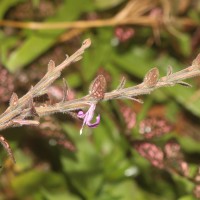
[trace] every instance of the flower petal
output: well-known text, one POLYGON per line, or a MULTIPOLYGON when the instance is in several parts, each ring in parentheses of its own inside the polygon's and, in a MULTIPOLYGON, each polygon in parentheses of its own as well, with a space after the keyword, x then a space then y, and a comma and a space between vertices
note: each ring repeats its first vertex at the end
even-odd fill
POLYGON ((94 115, 95 107, 96 109, 96 104, 91 104, 91 105, 87 112, 85 117, 86 119, 86 124, 92 120, 94 115))
POLYGON ((79 111, 77 115, 77 117, 83 119, 84 118, 86 114, 85 115, 83 111, 79 111))
POLYGON ((100 122, 100 116, 99 114, 96 118, 96 122, 92 123, 90 123, 90 121, 86 123, 88 126, 89 127, 94 128, 98 126, 100 122))
POLYGON ((83 111, 79 111, 77 115, 77 117, 81 118, 82 120, 83 118, 83 123, 81 128, 80 131, 80 135, 82 134, 83 128, 85 124, 89 127, 94 128, 98 126, 100 122, 100 116, 99 114, 96 118, 96 122, 92 123, 91 122, 93 118, 95 109, 96 108, 96 104, 94 103, 92 104, 91 104, 87 112, 85 114, 83 111))

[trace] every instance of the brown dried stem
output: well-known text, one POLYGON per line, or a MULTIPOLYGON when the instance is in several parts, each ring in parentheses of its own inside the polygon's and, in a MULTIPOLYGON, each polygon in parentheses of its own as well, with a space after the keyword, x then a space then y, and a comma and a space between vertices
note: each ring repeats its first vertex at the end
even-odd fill
MULTIPOLYGON (((196 65, 192 65, 181 71, 167 75, 159 79, 155 82, 154 81, 154 85, 148 84, 150 83, 145 84, 145 82, 135 86, 126 88, 121 88, 105 93, 104 98, 99 101, 104 101, 116 99, 133 99, 134 101, 134 97, 141 96, 139 95, 149 94, 156 89, 161 88, 159 87, 174 86, 175 84, 179 84, 187 86, 187 83, 181 81, 183 80, 194 77, 195 76, 199 76, 200 74, 200 64, 196 65)), ((87 107, 91 104, 97 100, 89 95, 86 95, 86 96, 79 99, 72 100, 70 101, 57 103, 55 106, 48 106, 35 108, 39 116, 41 116, 53 113, 60 112, 67 112, 82 109, 87 107)))
POLYGON ((48 70, 44 77, 22 97, 19 100, 15 92, 12 96, 10 101, 10 105, 6 111, 0 116, 0 130, 13 126, 28 125, 38 125, 39 121, 30 120, 26 120, 27 117, 31 117, 35 115, 40 117, 60 112, 65 113, 82 109, 86 108, 93 103, 96 103, 100 101, 104 101, 116 99, 129 99, 138 100, 135 97, 146 94, 149 94, 156 89, 161 87, 172 86, 176 84, 180 84, 185 86, 189 86, 188 84, 182 81, 189 78, 200 75, 200 53, 197 57, 193 62, 192 65, 178 72, 172 73, 172 69, 170 67, 166 76, 159 78, 159 72, 157 68, 151 69, 146 75, 142 83, 138 85, 132 87, 124 88, 125 81, 124 79, 122 84, 121 82, 118 88, 110 92, 105 93, 103 98, 98 100, 89 94, 81 98, 73 100, 66 101, 62 101, 53 105, 48 106, 46 105, 38 107, 34 107, 33 102, 33 98, 40 96, 46 93, 49 86, 59 77, 62 70, 67 66, 81 59, 83 54, 84 50, 90 46, 91 41, 89 39, 84 41, 80 49, 71 56, 65 59, 66 60, 56 67, 53 61, 49 61, 48 70))
POLYGON ((66 58, 61 64, 56 67, 54 62, 50 61, 48 66, 48 70, 44 77, 22 97, 19 100, 17 96, 14 92, 13 94, 10 101, 10 105, 7 109, 0 117, 0 130, 12 126, 17 126, 17 124, 22 125, 37 125, 37 123, 29 120, 28 124, 28 120, 24 121, 25 118, 29 116, 37 114, 37 110, 34 108, 33 103, 33 99, 34 97, 38 97, 46 93, 48 88, 60 75, 62 70, 66 67, 82 58, 81 55, 85 52, 83 51, 89 47, 91 43, 90 39, 86 39, 83 43, 80 49, 77 50, 74 54, 69 57, 66 58))
POLYGON ((198 26, 198 23, 188 18, 182 18, 174 16, 170 17, 172 12, 172 8, 165 1, 151 0, 143 0, 142 2, 139 0, 129 0, 122 10, 119 11, 115 16, 108 19, 99 19, 90 21, 86 20, 82 20, 73 22, 25 22, 6 20, 0 20, 0 26, 5 27, 9 27, 27 29, 37 30, 56 29, 65 29, 69 28, 70 29, 74 28, 79 29, 83 29, 101 27, 109 26, 126 25, 134 25, 149 26, 153 27, 157 26, 161 24, 168 26, 172 23, 175 23, 182 26, 198 26), (159 17, 152 17, 144 14, 159 6, 163 7, 164 15, 159 17))
MULTIPOLYGON (((84 20, 80 21, 70 22, 57 22, 53 23, 47 22, 49 23, 39 22, 22 22, 7 20, 0 20, 0 26, 3 27, 9 27, 25 29, 39 30, 43 30, 50 29, 48 30, 56 29, 77 28, 85 29, 86 28, 93 28, 109 26, 126 25, 133 25, 150 26, 154 27, 158 24, 160 19, 157 19, 146 16, 142 16, 135 18, 121 19, 123 20, 113 19, 98 20, 88 21, 84 20)), ((174 18, 173 22, 174 21, 178 24, 180 24, 184 26, 198 26, 198 23, 190 19, 186 18, 182 19, 178 18, 174 18)))

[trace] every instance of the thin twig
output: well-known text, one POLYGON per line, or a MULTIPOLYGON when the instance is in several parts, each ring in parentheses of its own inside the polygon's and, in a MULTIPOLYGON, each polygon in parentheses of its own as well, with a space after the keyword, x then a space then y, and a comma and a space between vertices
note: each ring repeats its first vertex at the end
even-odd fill
POLYGON ((83 42, 83 43, 80 49, 77 50, 74 54, 69 57, 59 65, 57 67, 53 66, 56 64, 52 61, 51 60, 48 66, 48 70, 44 77, 33 87, 28 91, 29 92, 19 99, 15 93, 12 96, 10 101, 10 105, 5 112, 1 115, 0 116, 0 130, 6 128, 15 124, 14 119, 18 119, 22 120, 26 117, 30 115, 31 115, 31 109, 33 105, 29 105, 33 100, 34 97, 38 97, 46 93, 48 88, 60 75, 62 70, 66 67, 82 58, 81 56, 84 52, 84 50, 88 48, 92 42, 88 39, 83 42))
MULTIPOLYGON (((105 93, 104 98, 99 100, 98 101, 104 101, 116 99, 131 99, 138 96, 142 95, 149 94, 156 89, 161 87, 172 86, 179 83, 182 85, 184 85, 182 81, 189 78, 200 75, 200 71, 199 62, 195 62, 198 64, 193 64, 185 69, 178 72, 172 73, 160 78, 157 76, 159 76, 157 68, 154 68, 147 73, 144 80, 141 84, 134 86, 126 88, 121 87, 110 92, 105 93)), ((30 107, 26 104, 34 97, 39 96, 45 93, 48 87, 59 77, 57 73, 61 71, 65 67, 74 62, 74 60, 80 57, 85 49, 85 44, 80 49, 58 66, 53 69, 52 71, 48 71, 46 75, 42 78, 40 82, 33 87, 31 89, 28 93, 18 100, 17 104, 13 108, 12 104, 0 117, 0 130, 12 126, 15 121, 12 119, 19 118, 22 113, 26 113, 27 118, 30 107)), ((49 106, 45 105, 38 107, 34 108, 38 116, 40 117, 51 114, 60 112, 64 113, 78 110, 86 108, 94 102, 96 102, 97 100, 90 95, 87 95, 78 99, 67 101, 62 101, 59 103, 49 106)), ((200 59, 197 56, 196 60, 200 59)), ((29 113, 30 117, 33 114, 29 113)))
POLYGON ((7 20, 0 20, 0 27, 10 27, 24 29, 41 30, 45 30, 47 29, 52 30, 73 28, 80 29, 84 29, 102 27, 112 26, 125 25, 132 25, 149 26, 154 27, 159 25, 157 24, 162 24, 168 26, 171 22, 183 26, 198 26, 198 23, 193 20, 189 18, 185 18, 181 17, 171 16, 171 8, 161 1, 161 5, 159 5, 157 0, 143 0, 142 2, 139 0, 135 1, 130 0, 116 15, 110 18, 106 19, 100 19, 89 21, 91 20, 83 20, 71 22, 26 22, 7 20), (164 10, 164 15, 159 17, 153 17, 144 14, 150 12, 154 8, 158 8, 159 7, 164 10), (166 8, 168 8, 167 10, 166 12, 166 8))
MULTIPOLYGON (((38 30, 50 30, 54 29, 55 30, 60 29, 75 28, 79 28, 83 29, 90 28, 105 27, 109 26, 128 25, 153 26, 151 27, 153 27, 159 23, 157 19, 151 18, 147 16, 142 16, 132 19, 123 19, 119 21, 114 19, 97 20, 89 21, 81 20, 83 21, 67 22, 57 22, 53 23, 47 22, 49 23, 39 22, 23 22, 7 20, 0 20, 0 27, 9 27, 25 29, 38 30)), ((173 22, 175 20, 177 24, 181 24, 183 26, 198 26, 198 23, 190 19, 186 18, 185 19, 181 18, 174 18, 173 22)))
MULTIPOLYGON (((100 100, 101 101, 106 101, 116 99, 129 99, 129 98, 147 94, 149 94, 156 89, 160 88, 161 87, 173 86, 183 80, 194 77, 195 76, 200 76, 200 67, 195 67, 192 65, 187 68, 178 72, 172 74, 168 76, 165 76, 159 79, 157 83, 153 86, 151 86, 143 84, 144 83, 131 87, 118 89, 110 92, 105 93, 104 99, 100 100)), ((92 99, 91 96, 87 95, 86 96, 79 99, 63 102, 58 103, 53 106, 37 107, 35 108, 39 116, 48 115, 52 113, 61 112, 65 113, 66 112, 73 111, 85 108, 96 100, 97 99, 92 99)))

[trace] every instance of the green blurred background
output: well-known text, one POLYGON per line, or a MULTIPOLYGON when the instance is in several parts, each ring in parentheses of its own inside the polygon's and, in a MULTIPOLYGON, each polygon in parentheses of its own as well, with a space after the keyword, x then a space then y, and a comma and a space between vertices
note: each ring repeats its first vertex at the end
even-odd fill
MULTIPOLYGON (((57 114, 43 118, 39 127, 24 127, 8 129, 0 133, 8 140, 17 161, 14 165, 6 154, 5 150, 1 146, 0 157, 1 172, 0 179, 0 200, 14 199, 37 200, 78 200, 82 199, 99 200, 189 200, 200 198, 200 188, 198 167, 200 162, 200 104, 199 77, 187 81, 194 86, 190 88, 179 86, 158 89, 148 96, 141 97, 145 104, 140 104, 131 100, 116 100, 99 103, 96 112, 101 114, 101 123, 96 129, 85 127, 80 137, 79 132, 82 122, 74 117, 62 114, 57 114), (166 148, 167 143, 173 156, 169 158, 166 148), (162 160, 157 159, 160 152, 163 156, 162 160), (158 160, 158 165, 153 161, 158 160)), ((192 0, 101 0, 0 0, 0 109, 2 113, 8 105, 9 99, 14 90, 20 97, 28 91, 32 85, 36 84, 46 72, 48 62, 52 59, 58 64, 78 49, 84 39, 91 38, 92 46, 85 52, 82 60, 72 65, 62 73, 62 77, 66 79, 71 91, 71 98, 76 98, 86 95, 91 81, 99 74, 103 74, 107 81, 107 92, 115 89, 119 84, 122 77, 126 77, 126 87, 141 83, 147 71, 156 66, 160 72, 161 76, 167 74, 167 66, 172 66, 175 72, 189 66, 200 50, 200 0, 192 0), (33 30, 28 22, 72 22, 67 29, 58 29, 52 25, 51 29, 41 30, 37 29, 33 30), (23 28, 15 28, 8 24, 8 20, 15 22, 26 22, 23 28), (83 26, 74 28, 73 22, 81 20, 83 26)), ((53 84, 49 93, 51 102, 59 101, 62 94, 62 78, 53 84)), ((48 103, 47 96, 34 100, 39 103, 48 103)))

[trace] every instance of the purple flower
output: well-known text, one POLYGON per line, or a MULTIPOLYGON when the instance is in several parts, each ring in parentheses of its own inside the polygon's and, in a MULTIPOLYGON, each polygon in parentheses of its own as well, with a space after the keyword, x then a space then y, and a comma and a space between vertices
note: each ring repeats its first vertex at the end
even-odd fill
POLYGON ((82 112, 84 111, 79 111, 77 115, 79 118, 84 119, 83 121, 82 128, 80 130, 80 134, 82 134, 82 131, 85 124, 89 127, 93 128, 97 127, 100 122, 100 116, 99 114, 96 118, 96 122, 92 123, 91 122, 92 118, 93 120, 94 113, 96 106, 96 104, 94 103, 90 105, 90 107, 86 113, 82 112))

